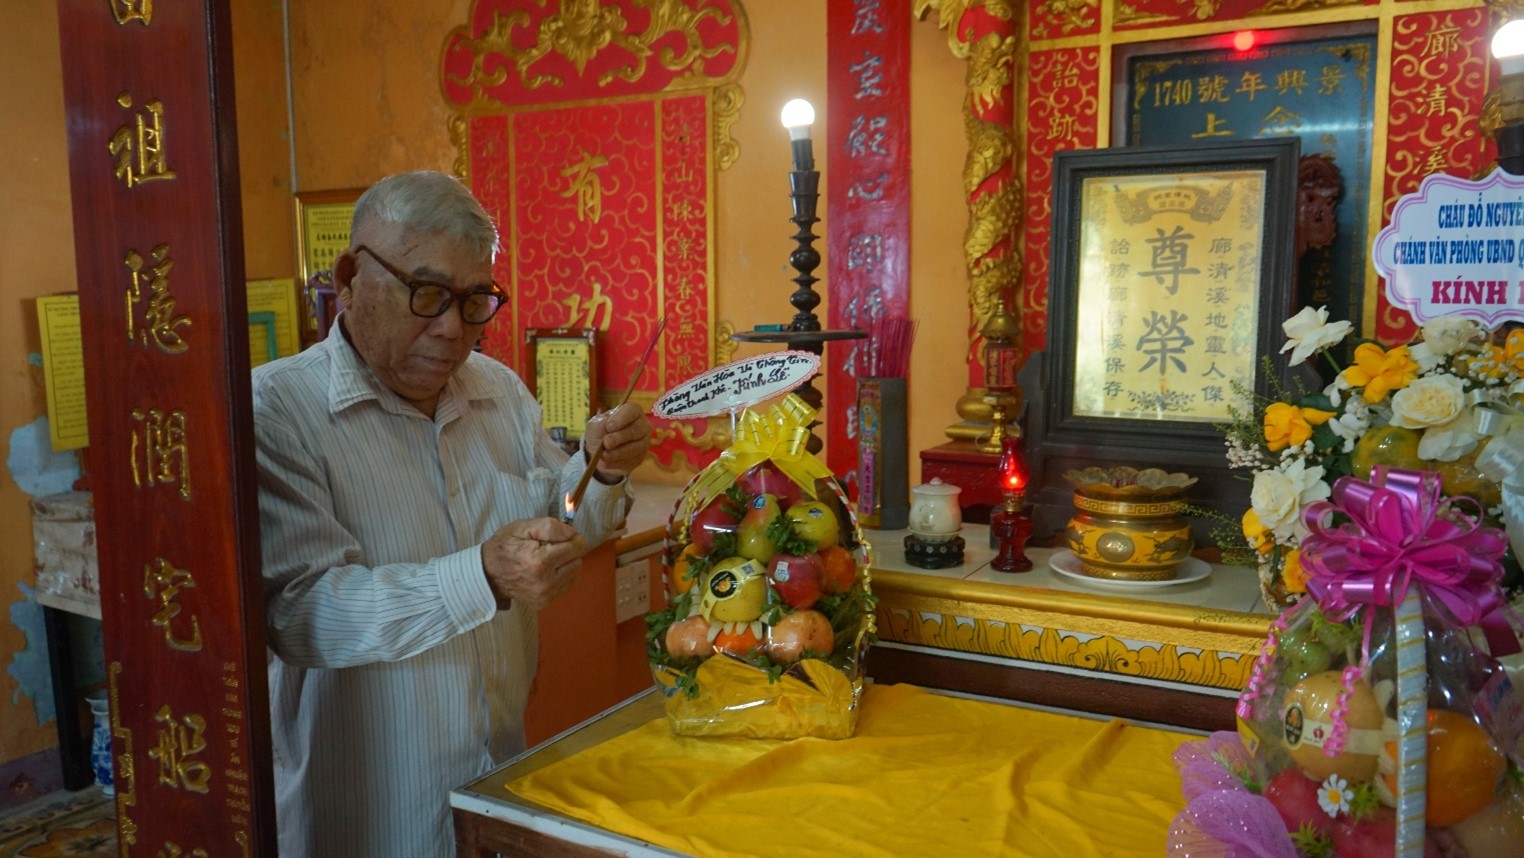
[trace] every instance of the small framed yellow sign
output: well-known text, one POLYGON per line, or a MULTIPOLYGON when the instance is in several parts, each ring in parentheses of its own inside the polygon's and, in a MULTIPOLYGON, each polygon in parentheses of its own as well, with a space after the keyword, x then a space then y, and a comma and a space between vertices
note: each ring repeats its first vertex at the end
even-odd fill
POLYGON ((300 275, 304 283, 315 273, 331 269, 334 259, 348 246, 355 203, 363 189, 339 189, 296 193, 295 198, 300 275))
POLYGON ((574 439, 581 437, 594 410, 598 389, 597 354, 597 328, 564 328, 548 329, 530 328, 525 333, 530 357, 526 364, 526 383, 542 407, 542 426, 548 431, 564 430, 566 438, 574 439))

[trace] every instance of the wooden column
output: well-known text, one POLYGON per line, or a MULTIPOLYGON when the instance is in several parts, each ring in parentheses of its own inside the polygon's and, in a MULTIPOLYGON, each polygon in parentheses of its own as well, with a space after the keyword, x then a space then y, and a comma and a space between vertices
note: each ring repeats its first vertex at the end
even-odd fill
POLYGON ((154 2, 150 0, 58 0, 90 436, 88 473, 95 500, 121 855, 206 856, 275 855, 274 820, 251 416, 242 234, 233 98, 230 12, 227 2, 154 2))

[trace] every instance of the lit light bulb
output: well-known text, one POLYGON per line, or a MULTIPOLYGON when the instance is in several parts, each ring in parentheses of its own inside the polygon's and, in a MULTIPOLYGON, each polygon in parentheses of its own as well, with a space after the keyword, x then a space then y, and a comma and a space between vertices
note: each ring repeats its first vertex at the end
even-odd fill
POLYGON ((1524 19, 1517 19, 1508 22, 1498 29, 1491 40, 1490 51, 1493 57, 1498 60, 1501 72, 1504 76, 1524 72, 1524 19))
POLYGON ((815 114, 813 107, 808 101, 801 99, 792 99, 784 105, 781 115, 782 123, 788 130, 791 142, 794 172, 814 171, 814 163, 810 133, 810 127, 814 122, 815 114))
POLYGON ((791 140, 808 139, 810 135, 810 126, 815 122, 815 114, 813 106, 807 101, 803 99, 792 99, 783 106, 781 117, 782 124, 789 130, 791 140))

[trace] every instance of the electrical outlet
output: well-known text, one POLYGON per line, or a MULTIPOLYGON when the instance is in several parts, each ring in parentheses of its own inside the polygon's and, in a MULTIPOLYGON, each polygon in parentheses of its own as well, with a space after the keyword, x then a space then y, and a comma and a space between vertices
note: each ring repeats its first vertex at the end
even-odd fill
POLYGON ((646 614, 650 608, 649 562, 643 559, 633 563, 616 566, 615 573, 615 614, 616 624, 646 614))

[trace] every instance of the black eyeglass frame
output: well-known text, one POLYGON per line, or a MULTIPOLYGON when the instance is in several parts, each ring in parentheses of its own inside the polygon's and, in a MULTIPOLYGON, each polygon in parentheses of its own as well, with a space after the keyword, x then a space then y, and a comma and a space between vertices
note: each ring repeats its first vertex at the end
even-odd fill
POLYGON ((416 316, 423 318, 436 318, 444 314, 454 303, 459 302, 462 321, 468 324, 478 325, 488 323, 506 303, 506 293, 494 281, 489 289, 475 289, 460 295, 447 285, 433 281, 421 280, 410 277, 382 258, 367 246, 362 244, 356 246, 355 253, 365 252, 394 278, 409 290, 409 310, 416 316), (428 287, 442 290, 446 297, 435 312, 421 312, 416 306, 419 290, 428 287), (487 296, 497 299, 491 310, 485 317, 478 320, 467 318, 468 302, 477 296, 487 296))

